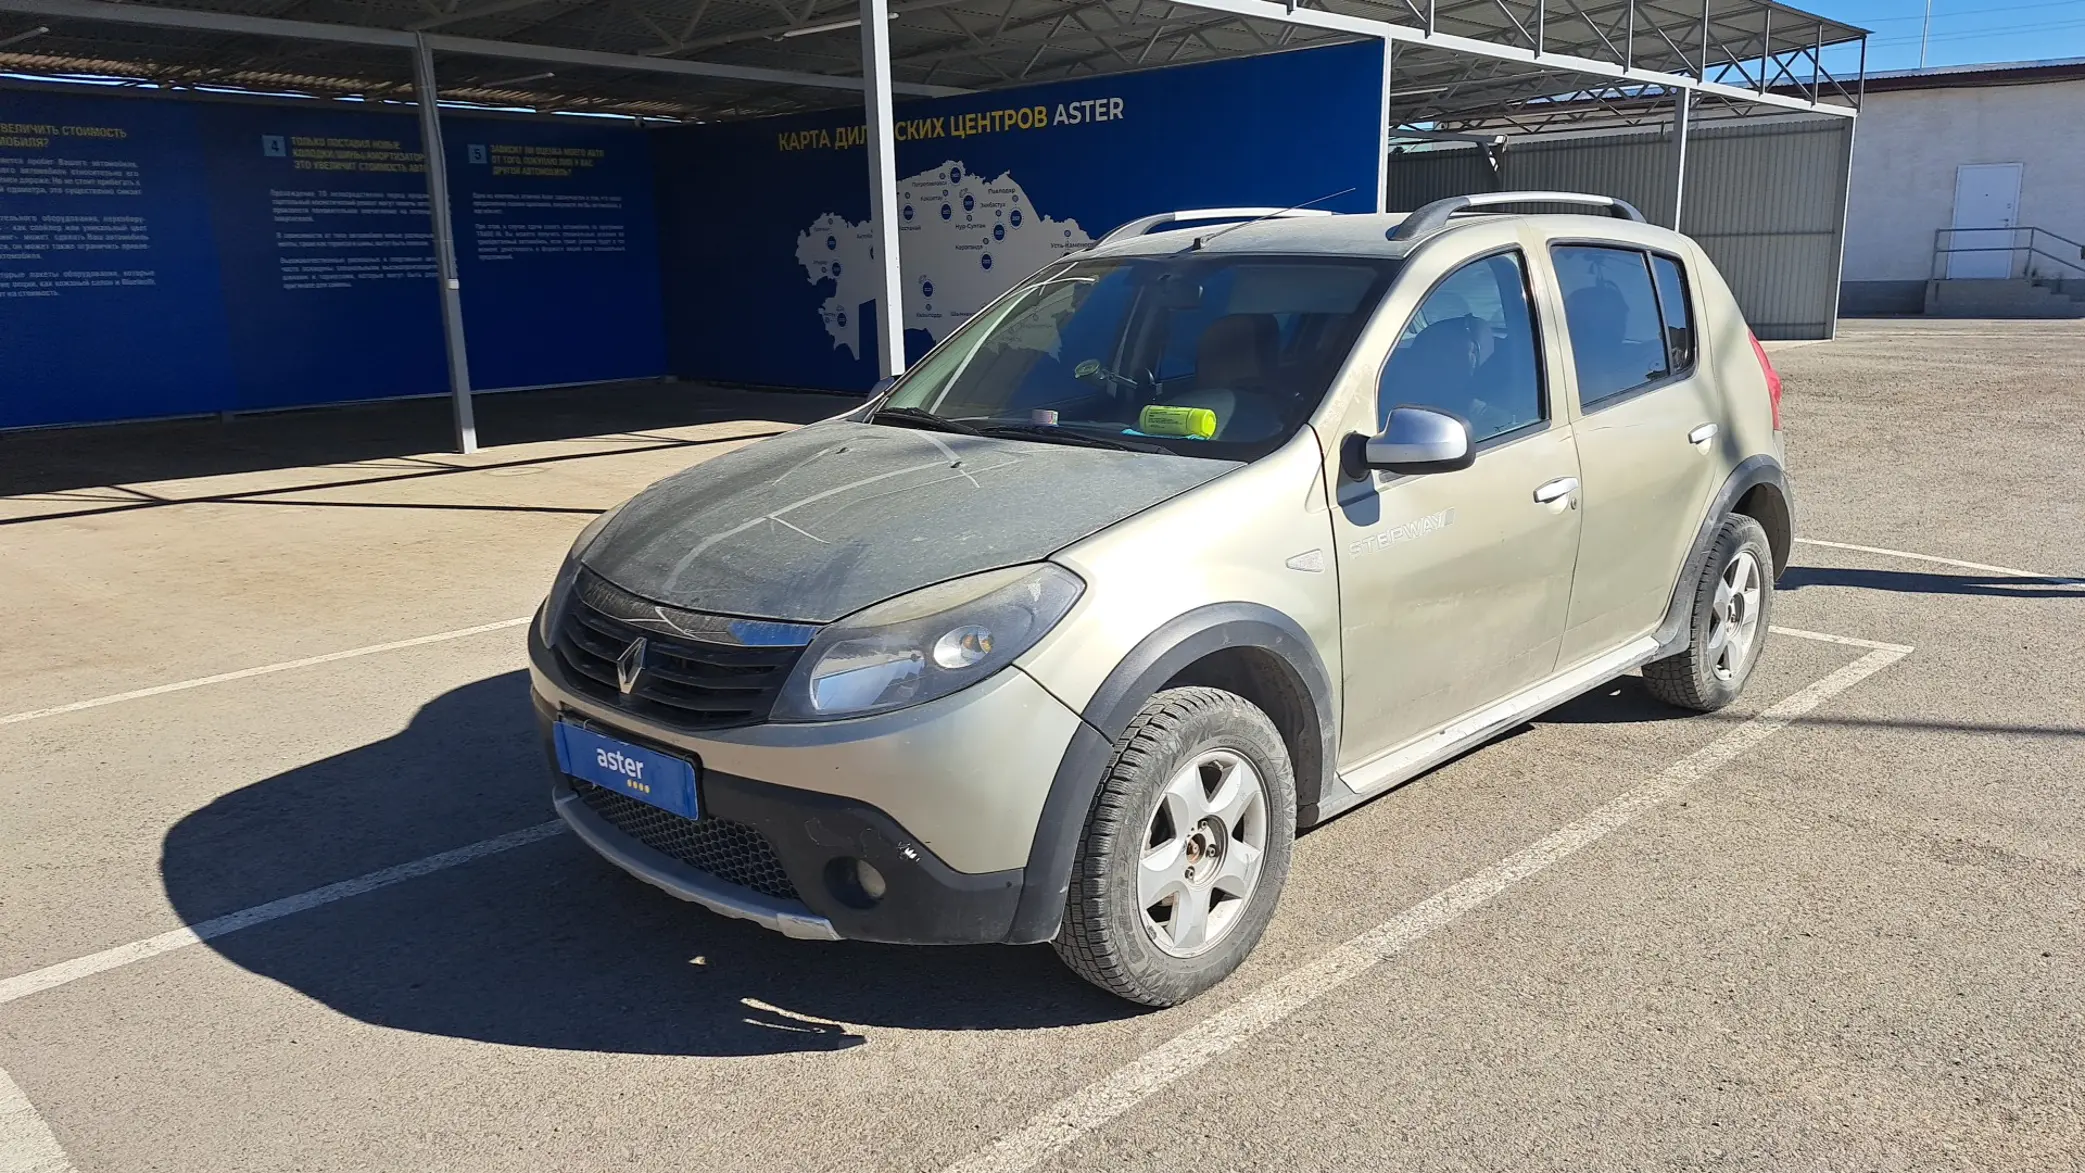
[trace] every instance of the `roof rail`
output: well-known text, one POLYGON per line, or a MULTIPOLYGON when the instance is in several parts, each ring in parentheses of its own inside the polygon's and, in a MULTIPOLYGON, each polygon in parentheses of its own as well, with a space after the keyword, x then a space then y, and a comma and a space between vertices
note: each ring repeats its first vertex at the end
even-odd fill
POLYGON ((1532 203, 1562 203, 1603 208, 1613 217, 1642 223, 1646 219, 1638 209, 1626 201, 1611 196, 1551 191, 1505 191, 1454 196, 1431 202, 1411 213, 1387 237, 1393 241, 1408 241, 1443 228, 1455 214, 1470 210, 1506 205, 1532 203))
POLYGON ((1095 243, 1095 247, 1117 241, 1146 235, 1155 228, 1178 223, 1226 220, 1250 220, 1272 218, 1325 217, 1334 213, 1320 209, 1257 207, 1233 207, 1184 210, 1156 214, 1130 221, 1112 230, 1095 243))

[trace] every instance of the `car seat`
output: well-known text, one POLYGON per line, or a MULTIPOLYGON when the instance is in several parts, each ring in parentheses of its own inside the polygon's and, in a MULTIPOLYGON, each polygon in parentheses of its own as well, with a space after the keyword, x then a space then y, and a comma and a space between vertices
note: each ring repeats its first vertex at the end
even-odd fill
POLYGON ((1272 314, 1242 313, 1226 315, 1213 321, 1197 341, 1197 359, 1193 389, 1168 399, 1170 405, 1208 408, 1217 415, 1217 440, 1261 440, 1280 433, 1284 419, 1276 401, 1274 384, 1279 360, 1280 330, 1272 314))
POLYGON ((1478 349, 1472 331, 1489 328, 1482 320, 1467 314, 1436 319, 1396 352, 1384 377, 1388 393, 1379 397, 1381 411, 1386 417, 1389 408, 1399 404, 1429 406, 1467 417, 1472 393, 1472 378, 1478 349))
POLYGON ((1213 321, 1197 342, 1196 390, 1258 388, 1264 386, 1278 361, 1279 329, 1273 314, 1227 314, 1213 321))
POLYGON ((1650 362, 1644 346, 1627 341, 1629 306, 1620 288, 1610 282, 1602 281, 1571 292, 1566 298, 1566 321, 1582 386, 1580 392, 1583 399, 1594 399, 1633 387, 1657 373, 1653 368, 1662 364, 1662 352, 1658 362, 1650 362))

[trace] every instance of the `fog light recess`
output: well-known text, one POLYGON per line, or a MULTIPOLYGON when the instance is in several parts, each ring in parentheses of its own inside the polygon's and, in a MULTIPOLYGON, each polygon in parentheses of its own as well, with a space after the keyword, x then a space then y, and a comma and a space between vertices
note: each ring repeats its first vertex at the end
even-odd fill
POLYGON ((870 908, 880 902, 887 890, 887 883, 882 873, 866 860, 850 857, 839 857, 828 861, 824 870, 827 887, 837 899, 850 907, 861 909, 870 908))

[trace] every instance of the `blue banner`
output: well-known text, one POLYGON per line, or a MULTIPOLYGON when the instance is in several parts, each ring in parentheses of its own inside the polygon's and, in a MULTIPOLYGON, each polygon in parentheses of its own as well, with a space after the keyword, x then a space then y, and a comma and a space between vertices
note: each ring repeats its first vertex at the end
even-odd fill
POLYGON ((408 114, 237 104, 198 105, 202 168, 209 178, 238 408, 259 408, 437 393, 448 389, 425 177, 416 120, 408 114))
POLYGON ((9 91, 0 95, 0 427, 216 411, 231 404, 232 380, 216 251, 191 104, 80 98, 9 91))
POLYGON ((590 120, 528 121, 457 118, 444 125, 473 383, 487 389, 661 376, 667 372, 650 134, 590 120))
MULTIPOLYGON (((121 419, 439 393, 447 386, 418 121, 411 111, 315 102, 281 103, 4 91, 0 109, 0 427, 121 419)), ((443 115, 473 384, 479 390, 679 374, 723 381, 859 390, 874 381, 875 258, 870 250, 863 126, 854 111, 647 132, 592 120, 443 115)), ((1379 162, 1380 45, 1366 43, 902 105, 897 113, 907 344, 914 357, 1015 280, 1135 216, 1176 207, 1323 201, 1332 210, 1372 210, 1379 162)))
MULTIPOLYGON (((448 384, 418 122, 414 112, 313 103, 226 102, 0 92, 0 361, 0 427, 327 403, 446 392, 448 384)), ((472 380, 477 390, 648 377, 666 373, 650 136, 631 127, 582 119, 539 120, 443 114, 472 380)))
MULTIPOLYGON (((907 349, 913 359, 1013 282, 1138 215, 1198 206, 1317 204, 1333 211, 1374 211, 1383 143, 1380 125, 1382 46, 1366 43, 903 104, 897 110, 900 239, 907 349)), ((656 147, 671 365, 682 377, 847 390, 866 390, 877 376, 873 319, 876 284, 861 115, 852 111, 660 130, 656 147)))

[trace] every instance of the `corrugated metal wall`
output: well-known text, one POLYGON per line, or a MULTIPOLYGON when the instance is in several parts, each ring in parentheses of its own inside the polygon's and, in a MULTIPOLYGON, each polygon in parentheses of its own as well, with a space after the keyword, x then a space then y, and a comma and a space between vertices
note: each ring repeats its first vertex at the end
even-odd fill
MULTIPOLYGON (((1696 123, 1690 136, 1683 230, 1698 241, 1716 262, 1759 337, 1770 339, 1827 338, 1833 332, 1844 240, 1846 196, 1853 132, 1852 120, 1834 117, 1779 117, 1736 123, 1696 123)), ((1426 149, 1391 155, 1389 170, 1389 207, 1407 210, 1442 196, 1504 188, 1593 192, 1628 199, 1654 223, 1672 222, 1672 145, 1668 129, 1509 142, 1501 157, 1501 176, 1495 176, 1479 148, 1426 149)))

